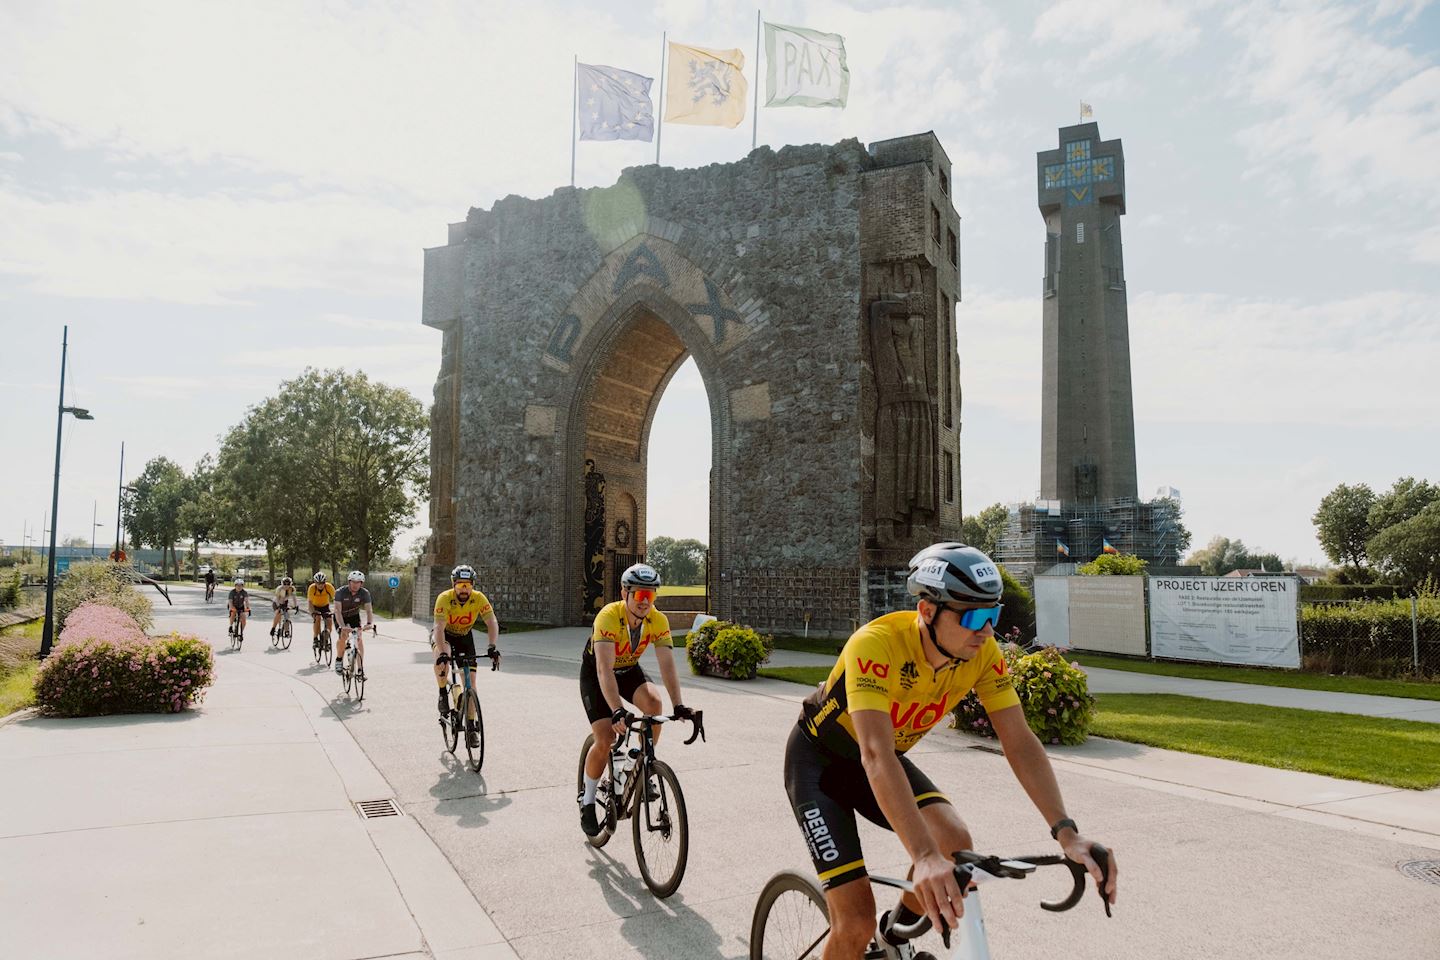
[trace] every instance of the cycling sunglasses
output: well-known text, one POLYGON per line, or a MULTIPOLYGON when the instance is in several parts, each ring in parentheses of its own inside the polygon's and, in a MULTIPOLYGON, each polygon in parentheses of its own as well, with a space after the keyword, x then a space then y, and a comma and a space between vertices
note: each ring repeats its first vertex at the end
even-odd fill
POLYGON ((636 588, 630 589, 630 595, 633 600, 638 603, 649 602, 654 602, 656 595, 656 591, 652 589, 636 588))
POLYGON ((995 604, 994 606, 975 608, 959 608, 948 604, 946 608, 957 613, 961 626, 968 630, 977 631, 983 629, 986 624, 997 625, 1004 604, 995 604))

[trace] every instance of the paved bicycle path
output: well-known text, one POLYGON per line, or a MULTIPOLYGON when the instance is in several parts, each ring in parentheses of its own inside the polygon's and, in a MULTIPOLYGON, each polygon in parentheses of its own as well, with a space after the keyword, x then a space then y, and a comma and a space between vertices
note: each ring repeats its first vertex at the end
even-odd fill
MULTIPOLYGON (((311 667, 303 637, 289 653, 268 653, 252 641, 243 654, 221 654, 221 681, 198 717, 260 697, 249 709, 262 710, 265 684, 248 682, 259 670, 310 685, 376 770, 412 825, 418 823, 453 866, 516 955, 525 958, 649 958, 715 960, 745 957, 753 900, 775 870, 804 867, 807 859, 781 786, 782 750, 804 688, 772 680, 737 684, 682 675, 688 703, 705 711, 710 742, 683 747, 671 731, 660 750, 681 777, 693 826, 689 866, 679 894, 657 903, 640 880, 628 834, 621 832, 601 851, 584 844, 574 803, 576 762, 585 727, 576 684, 581 630, 506 635, 504 670, 480 674, 488 747, 483 777, 467 771, 440 749, 424 628, 397 621, 368 643, 366 700, 356 707, 340 697, 338 679, 311 667)), ((1071 812, 1089 834, 1116 847, 1125 879, 1115 919, 1107 921, 1090 896, 1074 912, 1056 916, 1038 911, 1035 901, 1056 891, 1043 878, 986 888, 987 927, 997 956, 1040 955, 1062 943, 1066 956, 1123 960, 1302 954, 1313 960, 1353 956, 1357 948, 1401 956, 1440 938, 1437 889, 1399 875, 1399 861, 1440 858, 1440 825, 1430 835, 1229 793, 1248 766, 1112 743, 1116 756, 1055 751, 1057 772, 1071 812), (1179 778, 1168 764, 1203 763, 1179 778), (1208 784, 1193 786, 1193 770, 1207 771, 1208 784)), ((1023 854, 1050 847, 1044 828, 1001 758, 954 731, 936 730, 911 753, 955 799, 984 849, 1023 854)), ((327 878, 325 904, 307 912, 323 929, 336 876, 368 898, 387 883, 383 876, 327 861, 327 849, 311 844, 303 851, 327 878)), ((907 859, 894 837, 862 824, 869 865, 878 873, 902 874, 907 859)), ((1385 789, 1269 771, 1309 801, 1329 790, 1353 801, 1385 789)), ((171 752, 169 764, 243 791, 245 783, 157 741, 152 749, 171 752)), ((227 875, 243 885, 275 890, 317 889, 248 865, 227 875)), ((185 886, 199 887, 215 870, 183 848, 166 850, 185 886)), ((104 771, 140 802, 160 791, 123 767, 104 771)), ((277 944, 265 909, 235 910, 250 935, 277 944)), ((103 845, 87 857, 70 854, 67 873, 117 868, 103 845)), ((53 771, 32 777, 30 792, 65 791, 67 781, 53 771)), ((255 848, 284 847, 293 838, 280 829, 251 833, 255 848)), ((224 639, 223 613, 199 625, 214 642, 224 639)), ((112 943, 126 945, 141 934, 112 923, 112 943)), ((222 889, 204 899, 211 912, 231 910, 222 889)), ((92 923, 86 911, 67 910, 64 924, 92 923)), ((273 802, 283 807, 304 791, 298 782, 273 802)), ((158 627, 193 623, 160 610, 158 627)), ((9 859, 0 839, 0 880, 9 859)), ((266 956, 313 955, 273 948, 266 956)), ((390 949, 377 937, 369 956, 390 949)), ((0 756, 6 748, 8 729, 0 731, 0 756)), ((129 955, 121 948, 87 955, 129 955)))
POLYGON ((353 739, 325 697, 292 674, 308 638, 303 638, 287 653, 271 652, 264 625, 252 624, 242 653, 227 651, 223 603, 204 604, 201 590, 174 591, 175 608, 157 608, 158 628, 200 633, 216 645, 216 682, 199 709, 169 716, 123 716, 75 720, 23 719, 0 726, 0 954, 17 958, 269 958, 497 960, 516 957, 439 848, 411 818, 360 819, 353 803, 393 796, 388 784, 353 739), (288 670, 266 669, 270 662, 284 660, 288 670))

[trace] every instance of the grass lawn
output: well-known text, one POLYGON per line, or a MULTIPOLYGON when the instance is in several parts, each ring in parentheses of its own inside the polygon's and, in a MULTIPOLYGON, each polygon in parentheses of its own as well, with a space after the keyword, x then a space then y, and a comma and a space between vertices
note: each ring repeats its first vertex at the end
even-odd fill
POLYGON ((0 716, 5 716, 33 704, 33 680, 39 665, 34 659, 39 650, 43 621, 37 620, 26 624, 13 626, 0 631, 0 716))
POLYGON ((701 596, 705 595, 707 590, 706 585, 662 585, 659 590, 659 596, 701 596))
MULTIPOLYGON (((1413 789, 1429 789, 1440 786, 1440 724, 1227 702, 1164 694, 1107 694, 1099 696, 1097 713, 1090 732, 1097 736, 1261 765, 1413 789)), ((758 675, 813 687, 827 678, 829 671, 826 667, 761 668, 758 675)))
POLYGON ((1217 701, 1166 694, 1106 694, 1098 697, 1098 710, 1090 731, 1093 735, 1249 763, 1412 789, 1429 789, 1440 786, 1440 724, 1217 701))
POLYGON ((1072 657, 1085 666, 1183 678, 1235 682, 1316 690, 1433 700, 1440 700, 1440 683, 1345 676, 1208 664, 1191 664, 1137 660, 1098 654, 1076 653, 1072 657))

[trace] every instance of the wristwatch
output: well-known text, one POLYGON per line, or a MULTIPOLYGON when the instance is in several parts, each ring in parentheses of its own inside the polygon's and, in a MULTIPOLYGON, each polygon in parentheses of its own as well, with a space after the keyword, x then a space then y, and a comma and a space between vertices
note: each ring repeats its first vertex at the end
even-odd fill
POLYGON ((1058 834, 1063 828, 1068 827, 1078 834, 1078 827, 1073 819, 1068 818, 1064 818, 1052 825, 1050 829, 1050 834, 1052 838, 1058 841, 1058 834))

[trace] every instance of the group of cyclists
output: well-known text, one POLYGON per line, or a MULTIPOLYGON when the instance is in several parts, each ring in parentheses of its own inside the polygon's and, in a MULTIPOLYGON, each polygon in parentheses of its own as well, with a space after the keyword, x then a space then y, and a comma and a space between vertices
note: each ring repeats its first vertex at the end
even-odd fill
MULTIPOLYGON (((374 622, 372 597, 365 585, 365 575, 359 571, 351 571, 347 577, 346 587, 337 592, 323 572, 315 573, 305 594, 313 620, 313 635, 318 641, 324 624, 336 616, 340 625, 335 638, 334 669, 337 674, 343 674, 343 656, 352 634, 362 663, 364 659, 363 633, 360 615, 363 609, 366 619, 363 629, 370 629, 374 622), (331 604, 338 605, 338 612, 332 613, 331 604)), ((227 597, 227 617, 230 624, 237 627, 242 637, 251 612, 249 595, 244 578, 237 577, 227 597)), ((270 599, 273 613, 269 634, 273 638, 280 629, 282 617, 287 609, 298 610, 297 589, 292 577, 284 576, 270 599)), ((215 572, 211 570, 206 573, 207 599, 214 592, 215 572)))
MULTIPOLYGON (((1108 903, 1115 902, 1117 871, 1112 854, 1106 878, 1074 820, 1068 815, 1049 758, 1028 724, 994 631, 1002 611, 1003 584, 998 566, 982 551, 958 542, 943 542, 919 551, 908 564, 907 587, 916 607, 877 617, 850 635, 825 682, 805 700, 784 749, 784 787, 825 896, 831 927, 823 959, 860 958, 876 931, 874 898, 859 839, 857 815, 898 835, 911 860, 912 891, 904 893, 883 922, 910 925, 923 917, 953 927, 965 910, 952 853, 974 848, 970 830, 952 803, 906 754, 973 689, 988 713, 1012 771, 1065 855, 1089 871, 1108 903)), ((639 662, 646 649, 653 648, 673 717, 694 716, 683 700, 668 619, 655 605, 662 578, 652 566, 636 563, 621 575, 621 598, 598 611, 580 660, 580 700, 595 741, 586 757, 579 803, 581 829, 588 837, 599 834, 596 794, 613 742, 624 735, 631 717, 627 702, 646 715, 661 714, 661 693, 639 662)), ((452 587, 436 598, 432 639, 440 716, 449 710, 446 663, 457 652, 475 669, 475 628, 483 622, 489 641, 487 652, 497 668, 499 627, 493 605, 476 586, 476 569, 465 563, 452 570, 452 587)), ((318 573, 307 591, 317 635, 337 596, 346 630, 358 633, 360 607, 371 613, 362 575, 353 571, 339 594, 318 573)), ((248 599, 239 579, 230 597, 231 615, 243 618, 248 599)), ((338 669, 345 642, 342 631, 335 659, 338 669)))

